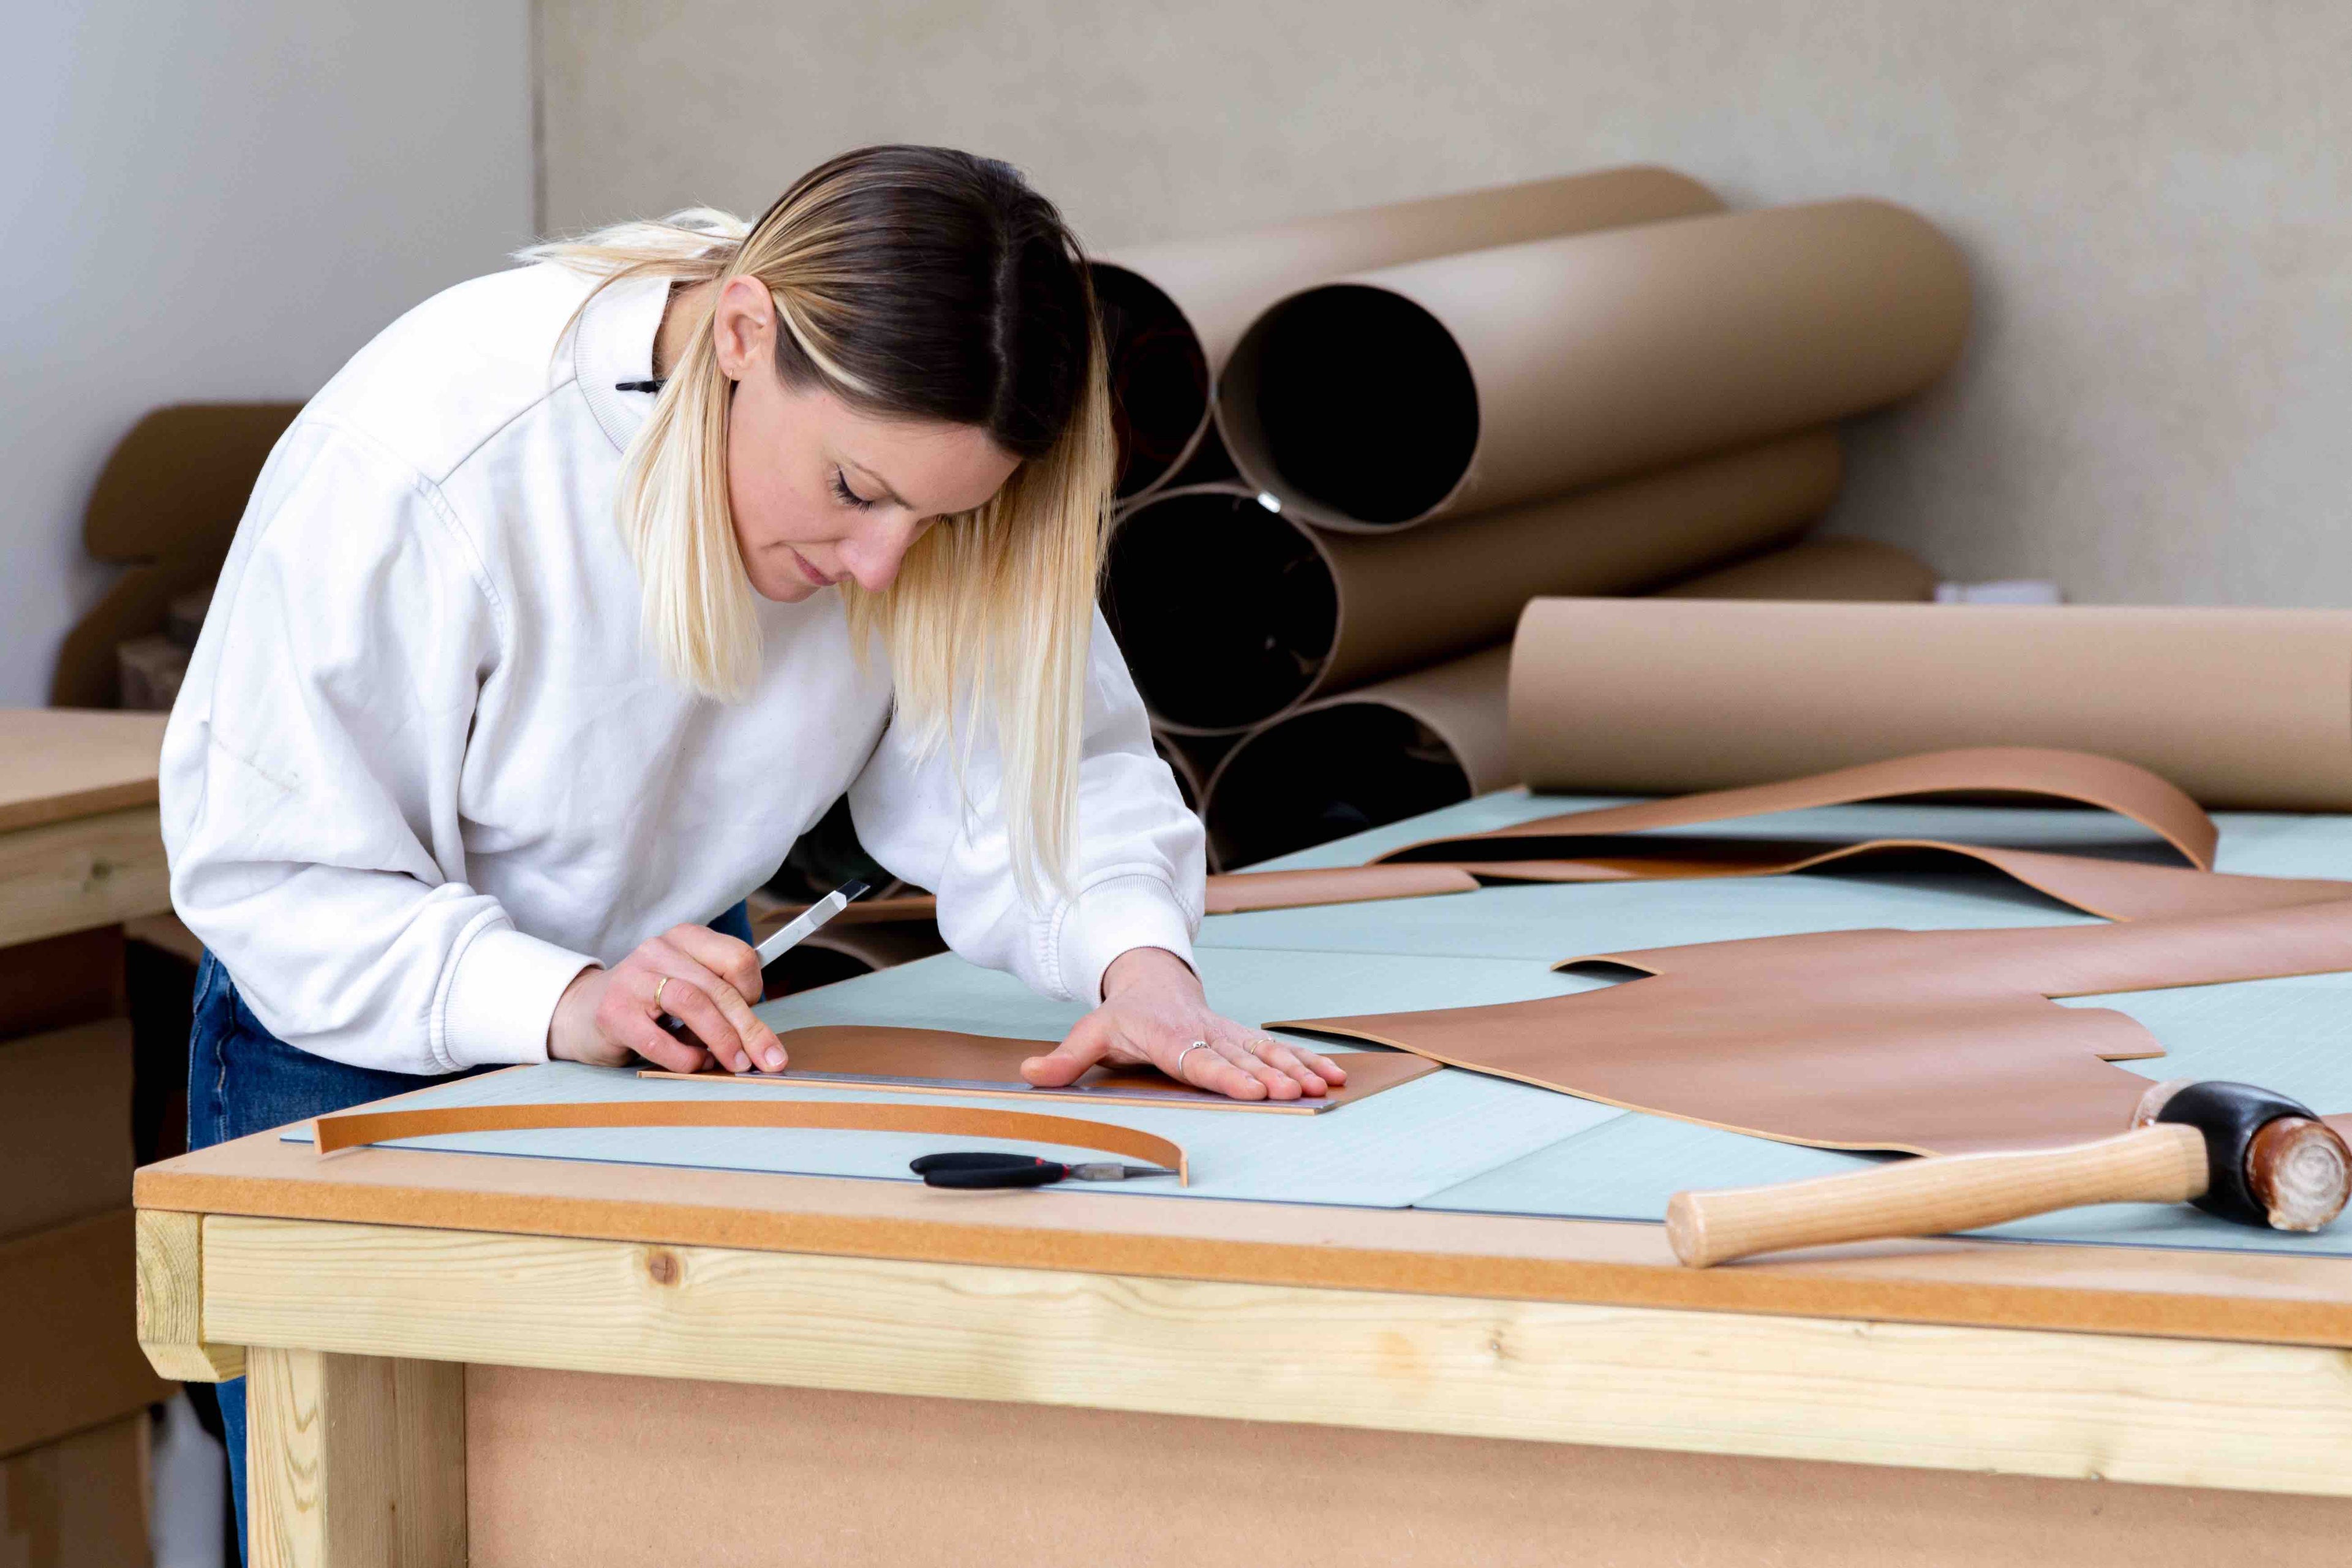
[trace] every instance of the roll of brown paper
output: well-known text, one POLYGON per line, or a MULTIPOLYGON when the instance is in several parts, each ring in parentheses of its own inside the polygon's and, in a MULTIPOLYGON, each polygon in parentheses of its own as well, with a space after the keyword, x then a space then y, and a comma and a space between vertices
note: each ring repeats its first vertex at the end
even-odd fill
POLYGON ((1509 784, 1506 715, 1510 649, 1505 646, 1307 704, 1244 736, 1211 779, 1203 817, 1223 865, 1240 867, 1438 807, 1509 784))
POLYGON ((1245 481, 1306 521, 1341 530, 1380 530, 1513 504, 1832 421, 1901 398, 1936 379, 1958 356, 1969 317, 1968 276, 1956 247, 1923 217, 1884 202, 1860 199, 1688 218, 1517 244, 1368 271, 1293 293, 1264 311, 1237 342, 1216 384, 1216 421, 1245 481))
MULTIPOLYGON (((1837 436, 1825 428, 1575 494, 1388 535, 1339 534, 1304 528, 1265 510, 1243 486, 1169 489, 1126 515, 1109 544, 1103 600, 1141 692, 1162 729, 1187 735, 1237 733, 1318 696, 1491 646, 1507 637, 1524 604, 1536 595, 1633 593, 1795 535, 1833 500, 1841 474, 1837 436)), ((1769 593, 1780 577, 1760 561, 1735 568, 1769 593)), ((1890 574, 1854 563, 1856 585, 1880 584, 1890 574)), ((1820 578, 1828 567, 1810 560, 1792 568, 1800 579, 1820 578)))
POLYGON ((2352 810, 2352 611, 2224 608, 1735 603, 1653 599, 1538 599, 1523 615, 1514 647, 1509 726, 1514 765, 1533 787, 1608 793, 1669 793, 1755 784, 1917 752, 1980 745, 2057 746, 2117 757, 2153 770, 2209 807, 2322 811, 2352 810))
POLYGON ((1654 597, 1798 601, 1933 602, 1938 579, 1936 573, 1918 558, 1899 547, 1869 539, 1815 539, 1701 574, 1654 592, 1654 597))
POLYGON ((1186 465, 1208 428, 1212 379, 1250 320, 1265 305, 1296 289, 1344 274, 1471 249, 1722 210, 1722 201, 1695 181, 1660 167, 1627 167, 1343 212, 1239 234, 1130 248, 1094 261, 1126 459, 1121 495, 1143 493, 1186 465))
MULTIPOLYGON (((1211 778, 1202 815, 1222 865, 1235 868, 1468 798, 1522 780, 1513 752, 1517 656, 1516 644, 1307 703, 1244 735, 1211 778)), ((1892 595, 1915 595, 1927 569, 1903 552, 1884 546, 1851 552, 1839 542, 1804 542, 1720 574, 1736 595, 1762 583, 1785 598, 1845 598, 1875 585, 1892 595)), ((1643 604, 1652 600, 1538 600, 1532 605, 1643 604)), ((1684 584, 1685 593, 1704 593, 1708 578, 1684 584)), ((1562 690, 1560 713, 1574 715, 1576 703, 1562 690)))

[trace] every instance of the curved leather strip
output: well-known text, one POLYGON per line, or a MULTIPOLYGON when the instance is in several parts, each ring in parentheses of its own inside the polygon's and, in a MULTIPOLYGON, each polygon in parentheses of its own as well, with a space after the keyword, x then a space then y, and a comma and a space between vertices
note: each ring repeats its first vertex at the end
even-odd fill
POLYGON ((2200 869, 2210 869, 2219 834, 2210 817, 2189 796, 2153 773, 2134 764, 2090 753, 2046 748, 1985 747, 1918 753, 1765 784, 1714 791, 1544 818, 1486 833, 1428 840, 1391 851, 1381 861, 1509 860, 1514 840, 1592 837, 1720 822, 1774 813, 1906 796, 1958 792, 1995 792, 2032 795, 2111 811, 2149 828, 2200 869))
POLYGON ((1933 931, 1845 931, 1631 952, 1594 959, 1648 974, 1601 991, 1492 1006, 1287 1021, 1271 1026, 1349 1037, 1608 1103, 1790 1142, 1937 1154, 2091 1142, 2126 1130, 2149 1079, 2110 1064, 2163 1055, 2163 1046, 2137 1021, 2110 1009, 2059 1006, 2051 998, 2352 970, 2352 900, 2297 908, 2109 925, 1933 931))
POLYGON ((1679 853, 1672 860, 1640 858, 1517 861, 1478 866, 1479 874, 1494 881, 1559 883, 1745 877, 1795 873, 1846 860, 1907 852, 1948 854, 1979 861, 2053 899, 2104 919, 2127 921, 2213 915, 2352 900, 2352 882, 2227 874, 2127 860, 1920 839, 1884 839, 1834 847, 1789 859, 1790 845, 1723 846, 1727 853, 1714 860, 1679 853), (1740 847, 1777 854, 1739 856, 1740 847))
POLYGON ((341 1113, 315 1119, 315 1134, 320 1156, 362 1144, 463 1132, 594 1127, 739 1127, 931 1133, 945 1137, 1003 1139, 1113 1152, 1173 1168, 1181 1184, 1189 1184, 1189 1166, 1183 1148, 1170 1140, 1118 1125, 1037 1113, 945 1106, 731 1100, 669 1102, 604 1102, 433 1107, 341 1113))

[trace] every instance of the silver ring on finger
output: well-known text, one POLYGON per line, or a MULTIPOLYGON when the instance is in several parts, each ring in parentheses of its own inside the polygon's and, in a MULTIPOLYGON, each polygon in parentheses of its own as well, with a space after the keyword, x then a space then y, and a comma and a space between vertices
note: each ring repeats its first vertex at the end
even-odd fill
POLYGON ((1170 1075, 1181 1082, 1185 1060, 1193 1050, 1209 1048, 1208 1041, 1202 1039, 1196 1039, 1186 1046, 1180 1054, 1170 1075))

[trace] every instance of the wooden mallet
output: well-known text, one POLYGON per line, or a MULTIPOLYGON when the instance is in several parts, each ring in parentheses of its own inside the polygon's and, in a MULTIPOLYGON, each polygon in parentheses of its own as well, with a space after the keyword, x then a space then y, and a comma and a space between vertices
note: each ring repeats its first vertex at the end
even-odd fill
POLYGON ((1938 1235, 1971 1229, 2077 1205, 2121 1202, 2187 1202, 2241 1225, 2290 1231, 2316 1231, 2336 1218, 2352 1193, 2352 1148, 2311 1110, 2290 1099, 2242 1083, 2179 1079, 2153 1085, 2138 1102, 2130 1131, 2098 1142, 2052 1150, 1924 1157, 1857 1173, 1752 1188, 1675 1194, 1665 1213, 1669 1241, 1681 1263, 1700 1268, 1759 1253, 1859 1240, 1938 1235))

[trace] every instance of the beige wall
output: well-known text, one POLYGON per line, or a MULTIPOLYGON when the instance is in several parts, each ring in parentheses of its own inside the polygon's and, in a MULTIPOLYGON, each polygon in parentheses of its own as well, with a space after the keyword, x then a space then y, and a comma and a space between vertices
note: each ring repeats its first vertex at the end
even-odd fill
POLYGON ((886 138, 954 142, 1017 161, 1097 245, 1233 227, 1297 214, 1638 159, 1675 163, 1746 204, 1877 193, 1919 207, 1959 237, 1977 267, 1980 319, 1966 363, 1948 384, 1853 431, 1853 477, 1834 526, 1911 545, 1952 577, 2053 576, 2078 600, 2352 605, 2352 5, 2331 0, 1576 0, 1520 4, 1426 0, 541 0, 544 216, 567 226, 701 200, 756 210, 798 171, 835 149, 886 138))
POLYGON ((170 402, 306 399, 373 334, 425 297, 468 276, 495 269, 531 228, 532 166, 529 0, 105 0, 11 7, 6 41, 12 70, 0 114, 0 706, 45 704, 59 640, 117 574, 81 550, 81 514, 101 464, 124 432, 148 409, 170 402))

